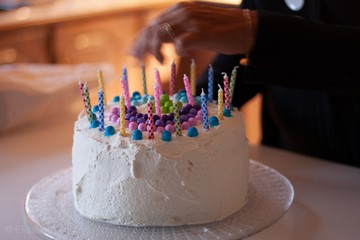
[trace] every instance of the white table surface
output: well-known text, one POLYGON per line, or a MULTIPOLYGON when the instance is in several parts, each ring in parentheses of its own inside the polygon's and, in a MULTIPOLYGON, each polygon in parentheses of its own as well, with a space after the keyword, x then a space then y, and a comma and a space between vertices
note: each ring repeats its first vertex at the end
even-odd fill
MULTIPOLYGON (((250 240, 286 240, 307 240, 312 239, 337 240, 360 239, 360 168, 351 167, 263 146, 250 146, 250 152, 251 158, 267 165, 279 171, 291 181, 295 190, 295 199, 288 212, 277 222, 268 228, 248 238, 250 240)), ((30 230, 26 222, 24 211, 24 202, 27 192, 34 184, 54 171, 71 166, 72 124, 75 116, 67 116, 67 118, 50 121, 35 126, 31 125, 0 136, 0 239, 4 240, 21 239, 33 240, 41 238, 30 230)))

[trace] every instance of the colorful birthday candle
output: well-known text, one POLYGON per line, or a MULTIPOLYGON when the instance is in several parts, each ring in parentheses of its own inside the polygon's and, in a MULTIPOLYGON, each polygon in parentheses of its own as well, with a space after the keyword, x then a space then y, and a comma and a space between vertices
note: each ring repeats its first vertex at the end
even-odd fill
POLYGON ((193 106, 194 106, 194 101, 193 96, 191 92, 191 88, 189 80, 186 74, 184 74, 183 80, 185 87, 186 92, 189 104, 193 106))
POLYGON ((223 91, 220 85, 221 84, 218 84, 219 88, 218 93, 218 117, 221 121, 222 120, 224 119, 223 114, 224 106, 223 91))
POLYGON ((98 92, 98 99, 99 115, 99 129, 100 131, 104 131, 105 130, 104 113, 104 94, 102 89, 100 88, 98 92))
POLYGON ((209 129, 209 122, 208 115, 206 96, 203 89, 202 88, 202 92, 200 96, 201 100, 201 104, 203 119, 204 125, 204 129, 209 129))
POLYGON ((163 93, 163 91, 161 81, 160 74, 158 70, 158 69, 155 68, 154 71, 155 75, 156 83, 158 86, 159 95, 161 96, 163 93))
POLYGON ((143 63, 141 67, 142 71, 142 82, 144 95, 147 94, 147 90, 146 75, 145 66, 143 63))
POLYGON ((125 99, 125 104, 128 109, 131 106, 130 97, 128 86, 125 80, 122 75, 122 77, 120 77, 120 81, 122 88, 122 92, 125 99))
POLYGON ((159 87, 156 83, 154 86, 154 93, 155 103, 156 115, 161 116, 161 105, 160 100, 159 89, 158 89, 159 87))
POLYGON ((230 82, 230 103, 231 103, 233 99, 233 95, 236 81, 237 72, 237 68, 239 68, 239 66, 235 66, 233 70, 232 70, 230 82))
POLYGON ((125 103, 124 96, 121 96, 120 101, 119 111, 120 115, 119 113, 120 125, 120 132, 119 132, 121 136, 125 136, 126 135, 125 131, 126 127, 125 118, 125 103))
POLYGON ((89 90, 87 84, 87 82, 85 82, 83 89, 84 96, 85 102, 85 107, 87 114, 88 119, 90 123, 93 121, 93 116, 91 108, 90 97, 89 90))
POLYGON ((153 114, 152 103, 151 99, 149 97, 147 104, 148 121, 147 129, 149 137, 147 138, 152 139, 154 139, 154 135, 155 127, 153 118, 153 114))
POLYGON ((180 115, 179 110, 180 110, 179 103, 174 97, 173 103, 174 109, 174 117, 175 123, 176 135, 178 136, 182 136, 182 132, 180 119, 180 115))
POLYGON ((78 85, 79 83, 79 87, 80 93, 81 94, 84 106, 85 106, 85 101, 84 92, 83 87, 84 89, 84 85, 79 79, 78 85))
POLYGON ((127 85, 128 86, 129 86, 128 83, 128 79, 127 70, 126 66, 123 66, 122 70, 122 74, 123 78, 125 81, 127 85))
POLYGON ((169 92, 170 97, 171 96, 175 94, 175 89, 176 73, 176 67, 175 60, 173 60, 171 64, 170 71, 171 71, 170 74, 169 92))
POLYGON ((229 80, 227 74, 223 72, 222 74, 224 75, 223 79, 224 87, 225 103, 225 108, 228 110, 230 110, 230 99, 229 84, 229 80))
POLYGON ((101 88, 103 92, 103 96, 104 104, 105 105, 107 104, 107 100, 105 91, 104 82, 103 74, 101 70, 99 69, 97 69, 97 73, 98 81, 99 88, 101 88))
POLYGON ((191 92, 193 96, 196 96, 196 64, 194 59, 192 59, 191 62, 191 73, 190 77, 191 83, 191 92))
POLYGON ((208 101, 212 102, 213 100, 213 94, 214 88, 213 90, 214 80, 214 71, 212 66, 210 63, 208 71, 208 101))

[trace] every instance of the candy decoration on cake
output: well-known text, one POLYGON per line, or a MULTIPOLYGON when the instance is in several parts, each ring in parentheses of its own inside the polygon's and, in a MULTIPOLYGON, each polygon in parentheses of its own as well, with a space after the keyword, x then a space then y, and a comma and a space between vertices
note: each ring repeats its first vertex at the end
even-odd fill
POLYGON ((127 69, 124 65, 122 69, 122 73, 123 79, 125 80, 127 87, 128 85, 128 80, 127 69))
POLYGON ((207 130, 209 129, 209 125, 208 112, 206 102, 207 104, 206 97, 206 96, 203 89, 202 88, 202 92, 200 96, 201 96, 201 104, 203 120, 204 125, 204 129, 207 130))
POLYGON ((145 66, 143 63, 141 67, 142 73, 142 78, 143 92, 145 96, 147 94, 147 90, 146 75, 145 66))
POLYGON ((99 88, 101 88, 103 92, 103 96, 104 104, 105 105, 107 104, 107 100, 105 90, 104 84, 104 80, 102 72, 100 69, 97 69, 97 73, 98 81, 99 88))
POLYGON ((211 127, 215 127, 219 125, 220 123, 219 119, 215 116, 212 116, 209 118, 209 122, 211 127))
POLYGON ((100 88, 98 92, 98 98, 99 114, 99 131, 104 131, 105 129, 104 124, 105 126, 104 117, 104 94, 102 88, 100 88))
POLYGON ((213 68, 211 64, 209 64, 208 75, 208 101, 212 102, 213 101, 214 81, 214 72, 213 68))
POLYGON ((232 103, 234 90, 236 81, 237 72, 237 68, 239 68, 239 66, 235 66, 233 70, 232 70, 230 82, 230 103, 232 103))
POLYGON ((149 97, 147 104, 148 123, 147 129, 149 137, 147 138, 152 139, 154 139, 154 135, 155 127, 154 123, 153 114, 152 102, 150 98, 149 97))
POLYGON ((229 84, 229 80, 227 74, 223 72, 222 74, 224 75, 223 80, 224 87, 225 103, 225 109, 231 110, 230 109, 230 99, 229 84))
POLYGON ((180 118, 179 109, 180 111, 179 102, 175 99, 173 100, 174 112, 174 117, 175 127, 176 135, 178 136, 182 136, 182 131, 181 127, 180 118))
POLYGON ((167 141, 168 142, 172 140, 172 135, 170 131, 165 130, 165 131, 162 132, 162 139, 163 141, 167 141))
POLYGON ((87 84, 87 82, 85 82, 83 89, 84 98, 85 102, 83 103, 85 103, 85 107, 87 114, 88 119, 90 123, 91 123, 93 119, 93 115, 91 109, 91 105, 90 101, 89 90, 87 84))
POLYGON ((198 136, 198 131, 196 127, 190 127, 188 130, 188 136, 190 137, 194 137, 198 136))
POLYGON ((163 93, 162 85, 161 81, 160 74, 157 68, 154 69, 156 83, 158 86, 159 95, 160 97, 163 93))
POLYGON ((123 95, 120 99, 119 113, 120 125, 120 129, 119 127, 120 131, 119 132, 121 136, 125 136, 125 130, 126 126, 125 119, 125 103, 123 95))
POLYGON ((175 89, 176 73, 176 67, 175 60, 173 60, 171 64, 170 71, 170 76, 169 91, 169 95, 172 96, 175 94, 175 89))
POLYGON ((141 131, 137 129, 138 130, 134 130, 132 133, 132 139, 136 141, 137 140, 141 140, 142 138, 142 132, 141 131))
POLYGON ((120 81, 122 88, 123 95, 125 99, 125 105, 128 109, 131 106, 130 97, 128 86, 123 76, 121 78, 120 76, 120 81))
POLYGON ((193 96, 191 92, 191 88, 189 80, 186 74, 184 74, 183 80, 185 87, 186 93, 188 100, 189 104, 193 106, 194 105, 194 101, 193 96))
POLYGON ((220 85, 221 84, 218 84, 219 88, 218 93, 218 118, 221 120, 225 119, 223 118, 224 102, 223 95, 223 91, 220 85))
POLYGON ((191 62, 191 73, 190 77, 191 83, 191 92, 192 96, 195 96, 196 94, 196 64, 194 59, 192 59, 191 62))
POLYGON ((105 135, 107 137, 111 136, 115 134, 115 128, 112 126, 107 126, 105 130, 104 136, 105 135))
POLYGON ((155 105, 156 115, 161 116, 161 111, 160 96, 159 88, 158 84, 155 84, 154 87, 154 91, 155 105))

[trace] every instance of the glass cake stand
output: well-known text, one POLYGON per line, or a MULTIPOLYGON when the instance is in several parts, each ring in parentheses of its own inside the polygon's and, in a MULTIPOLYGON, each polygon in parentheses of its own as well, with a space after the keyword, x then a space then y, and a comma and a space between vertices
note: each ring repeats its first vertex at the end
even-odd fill
POLYGON ((95 240, 99 239, 128 240, 138 239, 145 240, 182 240, 187 239, 192 240, 203 239, 242 239, 260 231, 274 223, 284 215, 292 203, 294 195, 294 191, 292 185, 289 180, 272 168, 252 160, 250 162, 250 181, 248 201, 242 209, 224 220, 207 224, 190 225, 171 227, 132 227, 92 221, 81 216, 77 213, 73 205, 72 186, 72 169, 70 168, 59 171, 43 179, 33 186, 28 193, 25 204, 25 208, 28 222, 33 231, 50 239, 91 239, 95 240))

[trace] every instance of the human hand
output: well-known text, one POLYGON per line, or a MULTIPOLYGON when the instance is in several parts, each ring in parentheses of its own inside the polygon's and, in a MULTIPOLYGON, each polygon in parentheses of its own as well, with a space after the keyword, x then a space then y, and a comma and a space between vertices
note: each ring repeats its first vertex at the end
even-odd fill
POLYGON ((181 56, 188 55, 191 50, 204 50, 226 54, 241 54, 249 52, 251 49, 257 25, 256 12, 251 11, 247 17, 242 9, 207 5, 202 3, 180 2, 166 10, 156 18, 146 27, 141 31, 135 40, 132 51, 132 55, 137 58, 142 59, 146 53, 152 54, 159 62, 163 63, 164 57, 160 50, 163 43, 174 42, 176 53, 181 56))

